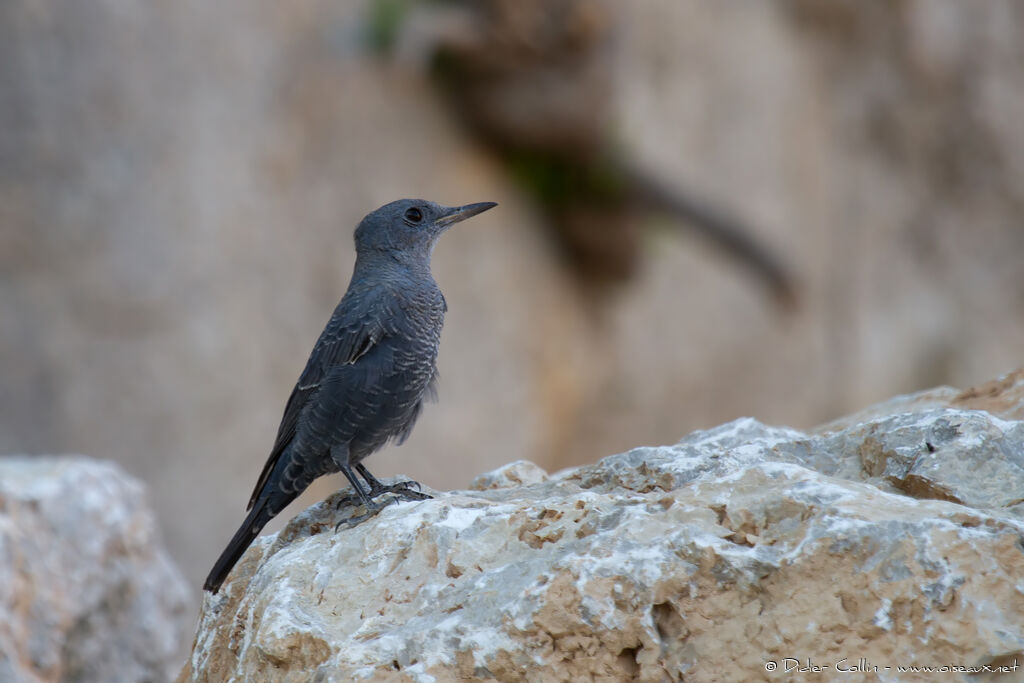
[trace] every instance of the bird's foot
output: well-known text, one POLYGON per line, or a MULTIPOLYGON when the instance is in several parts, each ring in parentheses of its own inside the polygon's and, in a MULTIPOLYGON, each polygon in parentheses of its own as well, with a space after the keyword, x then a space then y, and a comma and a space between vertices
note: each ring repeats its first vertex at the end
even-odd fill
POLYGON ((372 505, 366 507, 368 511, 364 514, 341 520, 335 527, 335 533, 343 527, 350 529, 367 520, 375 516, 386 507, 400 500, 396 497, 387 500, 381 503, 374 501, 372 505))
MULTIPOLYGON (((369 498, 373 500, 387 493, 393 494, 398 499, 404 501, 416 501, 432 499, 432 496, 420 491, 421 485, 417 482, 412 480, 402 481, 387 485, 373 480, 379 485, 371 487, 369 498)), ((365 504, 356 493, 353 492, 337 498, 335 509, 339 510, 346 506, 365 504)))
POLYGON ((376 490, 371 490, 371 498, 386 493, 390 493, 394 495, 399 499, 405 501, 416 501, 432 499, 432 496, 419 490, 421 486, 417 481, 407 480, 388 485, 381 484, 376 490))
POLYGON ((422 487, 417 481, 407 480, 385 485, 371 476, 366 477, 370 486, 369 496, 361 496, 354 492, 339 498, 335 509, 339 510, 348 505, 355 506, 361 504, 368 510, 365 514, 353 517, 341 521, 335 526, 335 531, 339 531, 342 527, 351 528, 375 516, 385 507, 399 501, 420 501, 434 498, 418 489, 422 487), (386 494, 392 495, 383 502, 378 502, 378 498, 386 494))
POLYGON ((355 493, 350 493, 339 497, 336 502, 335 509, 340 510, 345 507, 350 506, 357 506, 363 503, 355 493))

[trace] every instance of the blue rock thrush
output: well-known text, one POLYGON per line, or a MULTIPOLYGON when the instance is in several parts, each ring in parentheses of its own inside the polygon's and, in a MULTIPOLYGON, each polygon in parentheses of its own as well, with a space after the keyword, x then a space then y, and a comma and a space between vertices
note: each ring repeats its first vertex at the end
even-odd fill
POLYGON ((364 217, 354 233, 357 257, 350 285, 318 340, 286 406, 274 445, 249 502, 249 513, 214 566, 203 587, 215 594, 235 564, 263 527, 320 476, 341 471, 371 516, 382 506, 373 499, 387 491, 409 500, 430 497, 412 489, 413 481, 384 486, 360 462, 392 440, 401 444, 409 435, 426 399, 432 394, 437 374, 436 361, 446 302, 430 272, 430 257, 437 238, 451 225, 496 206, 487 202, 451 208, 415 198, 390 203, 364 217), (356 477, 357 472, 366 481, 367 491, 356 477))

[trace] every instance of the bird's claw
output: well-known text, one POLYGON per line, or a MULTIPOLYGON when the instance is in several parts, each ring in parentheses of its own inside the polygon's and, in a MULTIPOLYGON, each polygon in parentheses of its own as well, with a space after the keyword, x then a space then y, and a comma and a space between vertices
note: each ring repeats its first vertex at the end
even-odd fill
POLYGON ((339 531, 342 527, 349 528, 353 528, 359 524, 377 515, 384 508, 398 501, 397 497, 388 500, 382 503, 378 503, 374 502, 372 506, 367 506, 367 512, 361 515, 344 519, 338 522, 335 527, 335 532, 339 531))
POLYGON ((368 506, 355 492, 340 497, 336 504, 336 509, 340 510, 347 505, 363 505, 368 510, 365 514, 343 520, 336 525, 335 532, 344 527, 351 528, 376 515, 385 507, 399 501, 419 501, 431 499, 434 497, 422 492, 420 483, 412 480, 407 480, 388 485, 381 485, 371 488, 370 495, 370 502, 368 506), (392 494, 391 498, 382 503, 377 502, 378 497, 384 494, 392 494))
POLYGON ((401 482, 388 488, 388 492, 396 496, 403 501, 416 501, 432 499, 432 496, 419 490, 420 486, 417 482, 401 482), (413 489, 413 484, 417 488, 413 489))
POLYGON ((385 493, 390 493, 395 495, 404 500, 424 500, 433 498, 429 495, 421 492, 422 485, 418 482, 411 480, 407 480, 388 485, 382 485, 376 490, 370 493, 374 496, 385 493))
POLYGON ((336 502, 335 510, 341 510, 344 506, 360 504, 362 503, 354 493, 350 493, 339 497, 336 502))

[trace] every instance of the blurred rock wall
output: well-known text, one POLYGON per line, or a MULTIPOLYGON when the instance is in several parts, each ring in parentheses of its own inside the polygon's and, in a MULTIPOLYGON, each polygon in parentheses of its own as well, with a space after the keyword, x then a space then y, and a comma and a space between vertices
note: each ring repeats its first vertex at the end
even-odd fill
MULTIPOLYGON (((802 308, 786 316, 717 252, 667 226, 647 239, 644 270, 595 317, 587 312, 540 227, 537 210, 454 119, 424 73, 399 60, 379 60, 363 48, 368 3, 294 2, 138 3, 13 0, 0 10, 0 451, 77 451, 113 457, 148 482, 171 549, 195 586, 240 520, 247 496, 271 444, 285 399, 327 317, 347 284, 353 258, 351 230, 365 212, 402 195, 447 202, 499 201, 500 209, 447 235, 435 253, 434 271, 451 307, 441 350, 441 402, 428 409, 409 442, 370 461, 380 476, 400 471, 440 489, 465 485, 473 475, 522 456, 552 469, 643 443, 671 443, 690 430, 743 416, 806 427, 894 393, 945 383, 963 386, 1020 366, 1024 327, 1024 161, 1024 45, 1016 38, 1023 12, 1010 0, 966 7, 955 0, 878 5, 810 0, 710 3, 646 0, 621 13, 616 48, 617 126, 624 145, 649 168, 748 219, 801 276, 802 308)), ((341 484, 330 479, 305 496, 283 518, 341 484)))
POLYGON ((0 681, 7 683, 138 683, 169 680, 178 669, 192 622, 190 599, 196 598, 159 540, 160 535, 143 486, 112 463, 76 456, 37 456, 0 456, 0 681))

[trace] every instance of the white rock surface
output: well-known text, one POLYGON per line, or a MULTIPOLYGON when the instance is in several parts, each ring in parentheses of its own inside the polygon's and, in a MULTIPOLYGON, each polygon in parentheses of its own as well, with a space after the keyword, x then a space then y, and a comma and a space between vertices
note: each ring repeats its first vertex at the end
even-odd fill
POLYGON ((246 554, 220 595, 206 598, 193 652, 178 680, 613 681, 792 680, 792 666, 821 666, 826 681, 850 666, 856 680, 934 680, 926 674, 898 670, 910 666, 1024 666, 1023 525, 1016 511, 1024 497, 1024 423, 931 403, 923 412, 887 415, 816 436, 744 419, 691 435, 674 446, 638 449, 546 478, 521 462, 478 479, 477 489, 436 494, 435 500, 389 506, 377 517, 351 529, 333 530, 353 510, 335 510, 338 495, 305 511, 276 536, 264 537, 246 554))
POLYGON ((143 486, 115 465, 82 457, 0 457, 0 682, 46 681, 111 683, 170 680, 179 664, 176 657, 187 634, 187 589, 180 574, 160 544, 154 517, 147 505, 143 486))

